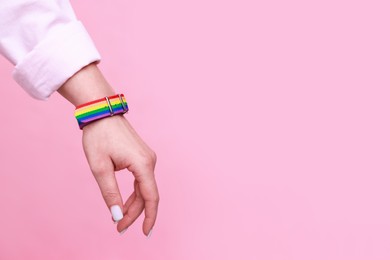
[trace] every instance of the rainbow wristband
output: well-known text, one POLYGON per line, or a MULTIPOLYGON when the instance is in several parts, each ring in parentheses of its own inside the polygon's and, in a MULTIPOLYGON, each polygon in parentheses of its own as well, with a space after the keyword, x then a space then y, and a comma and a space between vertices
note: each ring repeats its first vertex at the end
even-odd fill
POLYGON ((75 116, 78 122, 80 129, 81 129, 88 124, 97 120, 115 115, 127 113, 129 109, 128 110, 128 105, 123 94, 119 94, 112 96, 106 97, 93 101, 77 106, 75 112, 75 116))

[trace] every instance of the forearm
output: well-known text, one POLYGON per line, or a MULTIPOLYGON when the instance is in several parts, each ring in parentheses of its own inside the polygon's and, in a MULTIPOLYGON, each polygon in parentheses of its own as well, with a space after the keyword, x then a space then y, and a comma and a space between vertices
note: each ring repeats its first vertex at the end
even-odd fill
POLYGON ((75 106, 95 100, 106 96, 110 96, 116 94, 113 89, 110 85, 106 80, 96 64, 92 63, 79 71, 69 79, 58 89, 58 93, 60 94, 75 106))
POLYGON ((0 0, 0 53, 15 65, 13 76, 17 83, 21 86, 32 96, 38 99, 45 100, 62 85, 68 79, 83 67, 89 64, 100 60, 100 56, 90 36, 80 21, 78 21, 68 0, 54 0, 50 1, 40 0, 0 0))

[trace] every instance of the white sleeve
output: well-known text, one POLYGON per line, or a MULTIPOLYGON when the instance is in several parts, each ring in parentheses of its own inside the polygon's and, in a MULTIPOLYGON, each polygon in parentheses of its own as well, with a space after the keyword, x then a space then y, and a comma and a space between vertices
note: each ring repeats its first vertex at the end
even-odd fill
POLYGON ((68 0, 0 0, 0 53, 15 65, 13 77, 30 95, 38 99, 46 100, 54 92, 68 79, 83 67, 93 62, 100 62, 100 56, 88 33, 80 21, 78 21, 68 0))

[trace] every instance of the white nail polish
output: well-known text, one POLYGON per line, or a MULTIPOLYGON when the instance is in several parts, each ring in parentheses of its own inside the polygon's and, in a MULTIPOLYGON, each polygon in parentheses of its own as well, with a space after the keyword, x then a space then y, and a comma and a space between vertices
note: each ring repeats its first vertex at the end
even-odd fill
POLYGON ((149 231, 149 234, 147 236, 148 240, 150 238, 152 234, 153 228, 149 231))
POLYGON ((125 229, 120 232, 120 235, 124 234, 127 230, 128 228, 125 229))
POLYGON ((112 216, 115 221, 116 222, 122 219, 123 218, 123 214, 121 209, 119 205, 112 205, 110 209, 112 216))

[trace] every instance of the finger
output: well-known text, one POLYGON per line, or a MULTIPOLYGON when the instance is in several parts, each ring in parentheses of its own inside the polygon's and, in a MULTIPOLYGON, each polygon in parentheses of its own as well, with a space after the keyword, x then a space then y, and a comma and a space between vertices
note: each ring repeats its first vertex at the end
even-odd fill
POLYGON ((124 205, 124 212, 128 212, 127 211, 129 207, 133 202, 136 198, 138 195, 138 197, 141 196, 139 189, 138 183, 135 179, 133 183, 134 192, 131 195, 127 200, 125 204, 124 205))
POLYGON ((113 168, 107 167, 102 170, 93 170, 94 175, 99 187, 104 200, 108 208, 110 209, 112 217, 116 223, 123 218, 123 204, 121 195, 118 186, 115 176, 113 168))
POLYGON ((140 192, 142 197, 145 202, 145 218, 143 224, 143 233, 148 237, 156 221, 159 201, 159 197, 157 185, 153 174, 149 174, 148 177, 142 179, 139 183, 140 192))
MULTIPOLYGON (((133 201, 129 204, 128 208, 122 220, 118 223, 117 230, 121 233, 123 233, 129 226, 133 224, 135 220, 139 217, 144 209, 144 201, 140 195, 139 194, 139 189, 137 186, 136 189, 134 193, 134 197, 133 201)), ((130 197, 126 203, 128 205, 128 201, 132 198, 130 197)))
MULTIPOLYGON (((124 214, 126 213, 128 209, 131 204, 135 199, 135 192, 133 192, 130 196, 126 202, 123 206, 123 210, 124 214)), ((117 222, 115 222, 115 221, 112 217, 112 222, 113 220, 114 224, 117 224, 117 222)))
MULTIPOLYGON (((131 203, 134 201, 135 197, 135 193, 134 191, 123 206, 123 212, 126 213, 131 203)), ((114 224, 118 224, 117 223, 112 216, 112 220, 114 224)))
POLYGON ((134 201, 136 196, 135 192, 135 190, 127 200, 123 207, 123 211, 124 213, 127 212, 127 211, 129 207, 133 202, 134 201))

